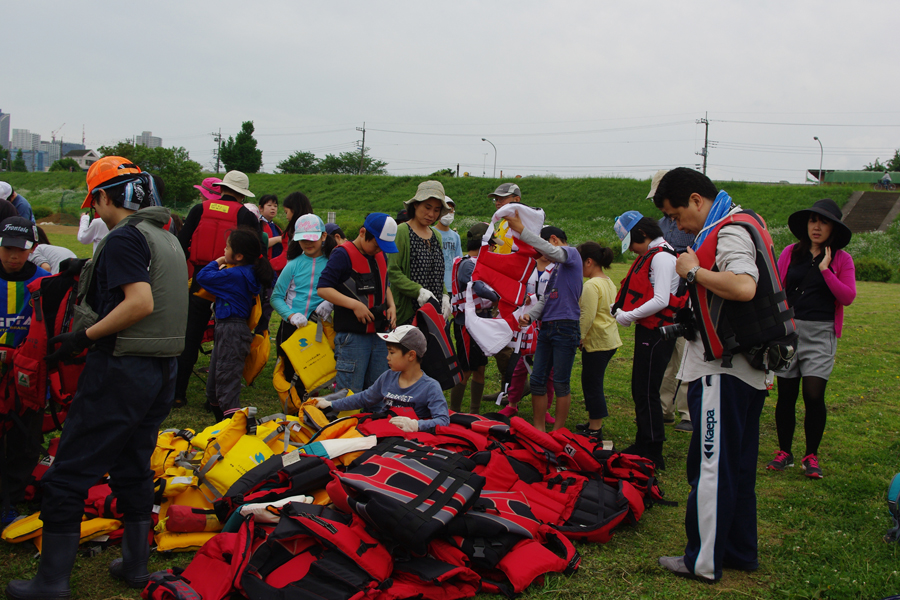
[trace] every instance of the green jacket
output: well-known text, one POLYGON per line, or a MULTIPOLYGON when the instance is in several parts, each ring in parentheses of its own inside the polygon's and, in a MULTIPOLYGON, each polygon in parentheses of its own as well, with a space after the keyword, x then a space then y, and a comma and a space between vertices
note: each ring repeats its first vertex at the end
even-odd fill
MULTIPOLYGON (((396 308, 396 321, 398 325, 405 323, 413 318, 418 307, 417 297, 423 286, 409 278, 410 266, 410 229, 408 223, 403 223, 398 226, 397 234, 395 240, 399 252, 388 255, 388 268, 390 284, 396 308)), ((442 238, 437 228, 431 227, 439 245, 442 245, 442 238)))
MULTIPOLYGON (((187 268, 184 253, 176 237, 163 229, 170 217, 169 211, 162 207, 150 207, 138 211, 123 219, 113 230, 127 226, 134 226, 144 235, 151 252, 150 275, 154 309, 151 314, 133 325, 117 333, 113 355, 168 357, 178 357, 183 350, 188 306, 187 268)), ((94 260, 88 262, 82 270, 79 287, 79 303, 76 307, 75 328, 84 329, 96 323, 98 315, 86 302, 87 291, 92 284, 93 268, 105 245, 108 236, 98 246, 94 254, 94 260)))

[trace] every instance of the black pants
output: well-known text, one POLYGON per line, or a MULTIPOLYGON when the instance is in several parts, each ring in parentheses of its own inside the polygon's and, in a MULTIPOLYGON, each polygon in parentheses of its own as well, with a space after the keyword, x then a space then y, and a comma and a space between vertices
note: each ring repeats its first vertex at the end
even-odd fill
POLYGON ((42 433, 43 413, 35 410, 29 410, 19 416, 20 423, 13 422, 10 429, 0 436, 0 492, 0 497, 13 506, 24 500, 25 489, 31 480, 32 473, 40 458, 40 446, 43 441, 42 433))
POLYGON ((177 360, 177 377, 175 385, 175 397, 182 399, 186 398, 187 389, 194 366, 197 360, 203 337, 212 315, 212 302, 193 295, 200 287, 195 278, 191 281, 184 350, 177 360))
POLYGON ((149 520, 153 504, 153 472, 150 467, 150 458, 156 446, 159 426, 168 414, 173 400, 176 362, 174 358, 159 358, 126 356, 116 357, 101 351, 93 351, 88 354, 86 363, 62 433, 55 460, 42 479, 43 497, 41 515, 45 531, 55 533, 74 533, 79 531, 88 490, 106 474, 110 474, 110 486, 126 522, 149 520))
POLYGON ((632 390, 637 426, 636 443, 640 444, 661 443, 665 441, 665 436, 662 407, 659 390, 665 371, 674 349, 675 340, 664 341, 658 329, 650 329, 636 324, 632 380, 632 390))

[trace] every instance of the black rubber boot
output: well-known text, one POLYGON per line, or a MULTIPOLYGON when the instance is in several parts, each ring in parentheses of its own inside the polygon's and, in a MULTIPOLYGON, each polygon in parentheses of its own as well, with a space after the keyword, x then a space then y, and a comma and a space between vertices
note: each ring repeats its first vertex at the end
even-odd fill
POLYGON ((7 598, 11 600, 45 600, 66 599, 70 598, 69 579, 76 558, 80 537, 80 533, 57 534, 44 532, 42 538, 42 550, 38 569, 34 578, 30 580, 11 580, 6 588, 7 598))
POLYGON ((109 566, 109 573, 115 578, 123 580, 132 588, 137 589, 144 588, 149 580, 150 575, 147 569, 150 549, 149 534, 152 525, 152 521, 126 522, 121 545, 122 549, 122 557, 114 560, 109 566))

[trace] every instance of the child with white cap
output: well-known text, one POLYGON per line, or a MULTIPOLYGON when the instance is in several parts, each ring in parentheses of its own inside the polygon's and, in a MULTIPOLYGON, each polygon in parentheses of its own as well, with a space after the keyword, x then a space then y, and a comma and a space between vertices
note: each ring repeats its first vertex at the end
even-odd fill
POLYGON ((334 401, 318 399, 316 405, 321 409, 333 408, 339 411, 357 409, 363 409, 373 412, 380 412, 393 407, 406 407, 415 410, 417 420, 401 416, 393 417, 390 422, 406 432, 432 430, 436 425, 449 425, 449 411, 439 383, 421 370, 421 359, 427 348, 426 336, 413 325, 403 325, 389 333, 379 335, 387 345, 389 371, 384 372, 372 386, 362 392, 334 401))

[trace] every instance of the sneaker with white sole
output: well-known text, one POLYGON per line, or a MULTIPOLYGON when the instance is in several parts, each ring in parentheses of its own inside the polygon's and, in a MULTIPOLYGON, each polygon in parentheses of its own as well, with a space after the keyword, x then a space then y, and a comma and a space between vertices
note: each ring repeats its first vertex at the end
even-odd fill
POLYGON ((794 460, 792 454, 781 450, 775 451, 775 459, 771 461, 765 466, 767 470, 784 471, 786 468, 794 466, 794 460))
POLYGON ((823 478, 822 468, 821 470, 816 454, 809 454, 801 460, 801 466, 805 473, 806 477, 818 479, 823 478))

